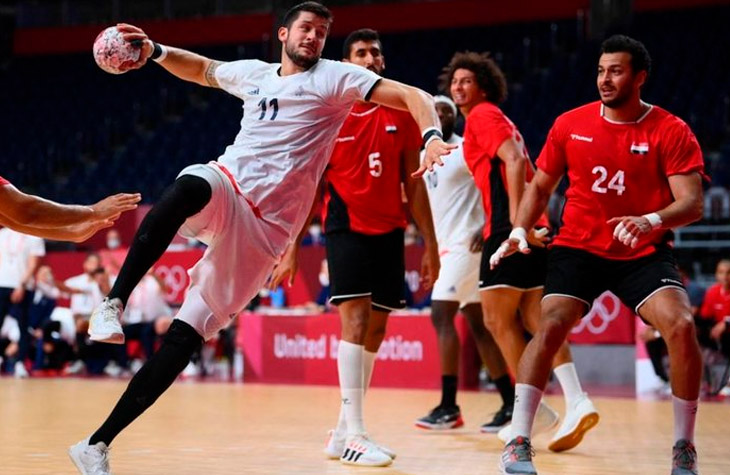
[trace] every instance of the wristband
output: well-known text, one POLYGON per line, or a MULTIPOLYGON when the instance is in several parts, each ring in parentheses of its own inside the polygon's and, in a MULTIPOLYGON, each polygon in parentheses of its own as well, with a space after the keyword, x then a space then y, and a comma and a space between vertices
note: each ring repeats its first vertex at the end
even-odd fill
POLYGON ((422 133, 423 141, 423 148, 425 149, 431 141, 438 139, 442 141, 443 137, 442 132, 436 127, 429 127, 422 133))
POLYGON ((662 226, 662 220, 658 213, 650 213, 648 214, 643 215, 644 218, 648 220, 652 228, 652 229, 656 229, 662 226))
POLYGON ((527 233, 525 229, 521 227, 515 227, 517 228, 513 228, 508 237, 510 239, 526 240, 527 238, 527 233))
POLYGON ((168 51, 165 46, 160 44, 153 41, 153 51, 150 57, 153 60, 158 63, 162 61, 166 58, 168 51))

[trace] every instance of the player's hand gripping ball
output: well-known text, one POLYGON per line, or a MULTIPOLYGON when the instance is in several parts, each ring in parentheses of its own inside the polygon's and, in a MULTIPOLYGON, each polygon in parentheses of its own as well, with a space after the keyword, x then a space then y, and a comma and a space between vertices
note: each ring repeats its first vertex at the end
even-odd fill
POLYGON ((132 65, 139 61, 141 52, 140 48, 124 40, 121 32, 119 32, 115 25, 102 31, 95 40, 93 47, 93 53, 95 61, 100 68, 108 73, 115 74, 121 74, 130 70, 132 65))

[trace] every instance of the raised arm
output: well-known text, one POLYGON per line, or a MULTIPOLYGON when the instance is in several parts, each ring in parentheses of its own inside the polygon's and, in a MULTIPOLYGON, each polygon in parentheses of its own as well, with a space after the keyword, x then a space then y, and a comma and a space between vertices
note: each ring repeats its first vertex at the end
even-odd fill
POLYGON ((435 107, 433 97, 420 89, 395 81, 382 78, 375 87, 370 98, 371 102, 410 112, 418 125, 425 140, 425 156, 423 161, 412 175, 415 178, 422 176, 426 170, 432 171, 434 164, 443 165, 441 157, 449 154, 458 145, 448 144, 442 140, 441 127, 435 107))
MULTIPOLYGON (((158 59, 159 64, 165 69, 178 78, 205 86, 214 87, 219 87, 215 75, 215 70, 222 62, 213 60, 198 54, 178 48, 158 45, 158 54, 163 54, 158 59)), ((121 32, 125 41, 141 44, 140 60, 131 69, 138 69, 145 65, 155 51, 155 44, 142 29, 132 25, 122 23, 117 25, 117 29, 121 32)))
POLYGON ((19 225, 35 229, 78 225, 88 221, 104 221, 115 218, 121 213, 136 208, 142 196, 138 194, 119 194, 111 196, 91 206, 67 205, 61 204, 36 196, 24 193, 11 185, 0 186, 0 218, 6 226, 19 230, 19 225))

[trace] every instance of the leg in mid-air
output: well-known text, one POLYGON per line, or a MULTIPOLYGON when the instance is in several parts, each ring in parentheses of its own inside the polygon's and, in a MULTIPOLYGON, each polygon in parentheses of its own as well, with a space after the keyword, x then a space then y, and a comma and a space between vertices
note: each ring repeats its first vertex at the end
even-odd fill
POLYGON ((198 213, 210 202, 212 193, 210 184, 203 178, 188 174, 182 174, 172 185, 168 187, 161 198, 144 218, 135 236, 127 256, 112 289, 107 297, 91 316, 88 335, 95 341, 120 344, 124 342, 124 335, 120 322, 124 307, 133 290, 152 265, 162 256, 178 230, 188 218, 198 213))

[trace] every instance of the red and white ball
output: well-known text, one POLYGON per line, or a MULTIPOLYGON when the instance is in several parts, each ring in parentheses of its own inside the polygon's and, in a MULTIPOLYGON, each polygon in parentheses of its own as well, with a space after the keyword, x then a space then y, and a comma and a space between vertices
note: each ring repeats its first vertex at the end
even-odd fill
POLYGON ((107 28, 100 33, 94 41, 93 50, 94 59, 99 67, 106 72, 113 74, 121 74, 127 72, 134 63, 138 62, 140 58, 141 48, 135 46, 123 39, 122 34, 115 26, 107 28))

